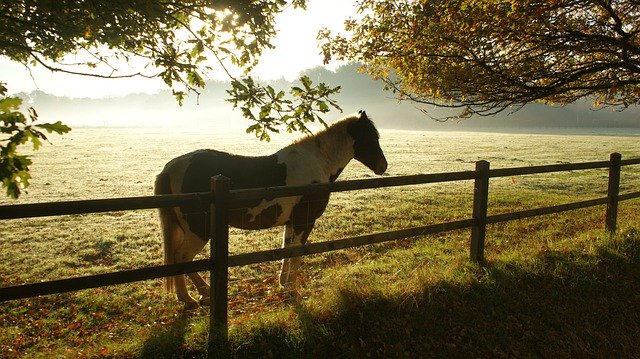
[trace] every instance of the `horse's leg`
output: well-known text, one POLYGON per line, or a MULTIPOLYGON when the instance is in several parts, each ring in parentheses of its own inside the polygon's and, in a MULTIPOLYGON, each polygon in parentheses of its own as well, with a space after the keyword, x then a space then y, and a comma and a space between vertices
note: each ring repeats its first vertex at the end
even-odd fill
MULTIPOLYGON (((176 294, 178 300, 182 301, 185 305, 185 309, 193 309, 197 307, 197 303, 189 294, 187 288, 185 275, 177 275, 172 278, 176 294)), ((186 241, 182 232, 176 247, 173 248, 173 259, 172 263, 179 263, 184 262, 188 260, 184 254, 184 249, 186 241)))
MULTIPOLYGON (((184 249, 185 245, 185 235, 184 231, 179 224, 173 208, 160 208, 159 211, 161 226, 163 237, 164 263, 168 265, 185 261, 184 249)), ((167 291, 176 293, 177 299, 185 303, 185 308, 192 308, 198 306, 193 298, 191 298, 187 291, 185 278, 184 274, 165 278, 165 287, 167 291)))
MULTIPOLYGON (((296 289, 296 281, 297 273, 302 261, 302 257, 295 257, 291 258, 283 259, 280 275, 280 284, 287 290, 295 293, 296 289)), ((297 246, 305 244, 313 227, 313 223, 303 226, 296 226, 286 225, 283 238, 283 247, 297 246)))
POLYGON ((198 292, 201 296, 199 303, 204 306, 208 306, 210 303, 210 288, 209 283, 206 282, 198 272, 188 273, 189 278, 196 287, 198 292))
MULTIPOLYGON (((192 234, 190 235, 184 235, 184 240, 174 249, 175 261, 177 263, 192 261, 195 256, 201 251, 206 243, 199 237, 192 234)), ((185 309, 193 309, 198 306, 198 302, 189 295, 186 284, 186 279, 185 275, 180 275, 175 277, 175 285, 178 299, 185 303, 185 309)), ((188 276, 198 289, 199 293, 202 295, 204 290, 208 298, 208 286, 202 277, 197 273, 189 273, 188 276), (201 289, 205 286, 206 290, 201 289)))

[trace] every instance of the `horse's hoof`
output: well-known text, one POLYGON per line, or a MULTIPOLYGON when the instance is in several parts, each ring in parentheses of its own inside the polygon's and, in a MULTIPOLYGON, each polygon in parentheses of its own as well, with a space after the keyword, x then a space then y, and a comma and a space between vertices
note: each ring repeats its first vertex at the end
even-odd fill
POLYGON ((185 301, 184 304, 183 310, 186 311, 191 311, 199 308, 199 306, 197 302, 195 301, 185 301))
POLYGON ((202 297, 199 301, 200 306, 210 306, 211 301, 209 297, 202 297))
POLYGON ((285 289, 286 293, 285 301, 288 302, 295 304, 299 304, 302 300, 302 296, 301 295, 297 289, 285 289))

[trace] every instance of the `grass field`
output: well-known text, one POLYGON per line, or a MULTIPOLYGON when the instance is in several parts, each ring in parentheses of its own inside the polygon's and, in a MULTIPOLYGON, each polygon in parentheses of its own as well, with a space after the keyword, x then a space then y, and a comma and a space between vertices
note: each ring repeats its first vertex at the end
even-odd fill
MULTIPOLYGON (((640 207, 638 200, 621 203, 618 235, 610 236, 603 231, 604 207, 600 207, 489 226, 486 251, 488 264, 482 268, 468 263, 468 230, 306 257, 301 273, 303 302, 296 306, 286 302, 276 283, 277 262, 232 269, 230 276, 230 335, 226 355, 233 357, 430 357, 501 357, 634 356, 640 349, 640 207)), ((163 293, 161 280, 156 280, 38 298, 0 303, 0 354, 10 357, 207 357, 207 308, 184 314, 178 301, 163 293)), ((77 128, 34 155, 33 180, 27 194, 14 203, 151 195, 154 176, 170 158, 194 149, 207 147, 247 154, 267 154, 290 142, 293 137, 274 138, 273 143, 259 143, 241 132, 230 134, 215 129, 131 128, 77 128)), ((0 284, 4 286, 162 264, 161 240, 155 211, 137 211, 4 221, 0 225, 0 284)), ((489 160, 492 168, 606 160, 611 152, 621 152, 624 158, 640 158, 638 137, 527 135, 417 132, 382 130, 381 144, 389 162, 388 176, 409 174, 472 170, 477 159, 489 160)), ((470 217, 473 183, 465 181, 335 194, 310 239, 321 241, 386 230, 470 217)), ((490 214, 600 197, 606 193, 607 173, 606 169, 497 179, 491 180, 490 214)), ((253 232, 232 230, 230 252, 238 253, 279 247, 280 229, 253 232)), ((621 191, 640 190, 640 168, 623 168, 621 191)), ((365 178, 374 175, 354 161, 340 179, 365 178)))

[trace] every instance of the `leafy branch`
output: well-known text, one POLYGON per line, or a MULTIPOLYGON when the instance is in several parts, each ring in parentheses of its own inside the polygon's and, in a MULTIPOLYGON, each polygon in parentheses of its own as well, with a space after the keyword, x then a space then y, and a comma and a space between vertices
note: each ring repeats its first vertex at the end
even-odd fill
POLYGON ((64 134, 70 131, 69 127, 60 122, 39 124, 37 112, 32 108, 28 108, 28 117, 19 110, 22 104, 22 98, 6 96, 7 90, 6 85, 0 82, 0 132, 3 136, 0 140, 0 179, 8 197, 16 199, 29 184, 30 177, 29 166, 33 163, 29 157, 18 153, 19 146, 30 143, 35 151, 41 147, 43 141, 48 141, 46 133, 64 134))
POLYGON ((298 80, 301 86, 294 86, 289 90, 289 98, 283 90, 277 91, 271 86, 264 86, 256 83, 252 77, 248 76, 239 80, 235 79, 231 82, 232 88, 226 92, 231 96, 227 101, 232 103, 234 108, 240 108, 244 117, 256 123, 247 128, 246 133, 254 133, 259 140, 270 141, 270 132, 279 133, 279 127, 285 127, 288 133, 297 132, 310 133, 307 124, 318 122, 326 127, 326 123, 317 113, 328 113, 332 108, 342 111, 337 102, 330 97, 340 91, 340 86, 332 88, 323 83, 313 86, 311 79, 304 74, 298 80))
POLYGON ((388 88, 394 90, 399 98, 430 106, 461 109, 458 114, 444 119, 494 115, 503 112, 515 112, 527 104, 538 102, 554 105, 565 105, 583 98, 591 100, 594 108, 610 107, 621 111, 640 104, 640 45, 637 40, 640 33, 640 2, 630 0, 608 1, 587 1, 565 0, 532 2, 527 0, 493 1, 462 0, 458 1, 436 0, 418 2, 409 0, 385 1, 366 0, 359 3, 358 10, 362 16, 345 22, 345 35, 333 35, 326 29, 319 33, 325 61, 334 59, 360 62, 372 77, 382 79, 388 88))

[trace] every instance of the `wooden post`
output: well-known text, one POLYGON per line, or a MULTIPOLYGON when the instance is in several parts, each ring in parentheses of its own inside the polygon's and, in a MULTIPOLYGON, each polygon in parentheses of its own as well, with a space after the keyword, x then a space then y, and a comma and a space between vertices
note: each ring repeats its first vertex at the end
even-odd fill
POLYGON ((228 246, 229 230, 228 225, 229 215, 228 210, 229 188, 230 179, 224 176, 219 175, 212 178, 211 183, 212 190, 214 197, 211 207, 211 220, 213 227, 213 234, 210 244, 210 255, 213 262, 210 277, 210 297, 211 301, 210 314, 210 341, 211 343, 214 335, 220 335, 225 342, 228 334, 227 328, 228 324, 227 312, 228 286, 228 246))
POLYGON ((608 198, 605 223, 606 230, 613 234, 616 230, 617 226, 617 216, 618 208, 619 190, 621 167, 621 153, 610 153, 610 160, 609 174, 608 187, 608 198))
POLYGON ((472 216, 474 220, 474 225, 472 226, 470 256, 472 262, 480 263, 484 263, 484 247, 486 231, 489 182, 489 170, 490 164, 486 161, 482 160, 476 162, 476 176, 474 184, 474 192, 473 211, 472 216))

